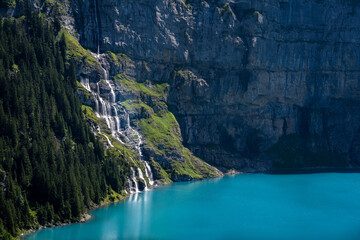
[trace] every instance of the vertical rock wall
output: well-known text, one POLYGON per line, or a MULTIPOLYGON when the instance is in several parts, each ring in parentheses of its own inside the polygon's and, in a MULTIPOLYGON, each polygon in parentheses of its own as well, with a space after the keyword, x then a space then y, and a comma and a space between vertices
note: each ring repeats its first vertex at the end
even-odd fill
POLYGON ((355 1, 347 0, 223 0, 204 1, 186 0, 128 0, 124 1, 108 0, 72 1, 76 30, 79 34, 80 44, 96 52, 98 36, 100 41, 100 50, 124 53, 134 61, 129 69, 125 63, 111 74, 127 73, 139 82, 169 83, 170 87, 167 103, 180 124, 184 143, 197 155, 214 165, 244 169, 266 169, 272 167, 274 160, 289 161, 291 167, 294 156, 301 156, 293 166, 297 167, 316 166, 355 166, 359 163, 360 133, 360 7, 355 1), (324 158, 320 162, 307 163, 303 158, 324 158), (98 34, 95 18, 101 26, 98 34), (292 148, 284 150, 284 145, 292 148))

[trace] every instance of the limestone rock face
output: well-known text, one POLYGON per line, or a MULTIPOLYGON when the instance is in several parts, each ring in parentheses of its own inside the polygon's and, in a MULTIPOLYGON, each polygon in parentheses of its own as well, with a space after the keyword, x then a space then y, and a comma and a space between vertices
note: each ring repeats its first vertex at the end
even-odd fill
POLYGON ((154 83, 168 82, 170 86, 167 103, 180 124, 184 143, 198 156, 215 165, 230 168, 261 170, 271 168, 274 161, 281 160, 280 165, 296 156, 298 167, 315 166, 357 166, 360 162, 360 7, 354 0, 211 0, 206 1, 188 0, 90 0, 72 2, 76 31, 83 46, 94 51, 124 53, 131 59, 120 63, 117 67, 111 69, 112 75, 124 73, 140 82, 150 81, 154 83), (302 160, 310 156, 336 159, 312 164, 301 164, 302 160), (326 152, 331 155, 315 155, 326 152))

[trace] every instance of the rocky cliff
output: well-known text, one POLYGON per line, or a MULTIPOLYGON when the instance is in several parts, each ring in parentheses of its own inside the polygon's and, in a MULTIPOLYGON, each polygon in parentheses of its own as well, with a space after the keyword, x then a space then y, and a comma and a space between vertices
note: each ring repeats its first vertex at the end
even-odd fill
POLYGON ((110 70, 111 75, 124 74, 139 83, 158 84, 165 83, 169 85, 166 103, 180 125, 183 142, 195 155, 216 166, 249 170, 253 169, 260 170, 275 167, 357 166, 360 162, 360 30, 360 6, 353 0, 213 0, 209 1, 181 0, 89 0, 91 1, 72 1, 68 28, 76 35, 84 48, 102 52, 125 53, 129 61, 121 62, 110 70))

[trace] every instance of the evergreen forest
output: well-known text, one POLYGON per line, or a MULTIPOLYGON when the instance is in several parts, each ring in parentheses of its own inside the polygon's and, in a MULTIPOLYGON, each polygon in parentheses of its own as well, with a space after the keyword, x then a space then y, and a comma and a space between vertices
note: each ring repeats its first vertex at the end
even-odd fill
POLYGON ((75 64, 66 58, 66 42, 60 31, 58 20, 50 21, 27 8, 25 16, 18 18, 2 18, 0 26, 0 239, 12 239, 24 231, 46 225, 52 226, 64 222, 80 221, 87 209, 100 204, 110 197, 120 193, 130 168, 120 153, 105 151, 103 145, 93 134, 83 115, 80 102, 75 94, 76 84, 76 75, 75 64))

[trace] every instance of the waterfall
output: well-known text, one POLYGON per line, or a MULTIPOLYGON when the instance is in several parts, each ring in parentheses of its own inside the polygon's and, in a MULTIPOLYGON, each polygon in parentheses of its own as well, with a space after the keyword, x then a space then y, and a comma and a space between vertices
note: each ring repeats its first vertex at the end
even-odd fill
POLYGON ((131 193, 134 193, 134 190, 132 182, 128 177, 127 180, 129 188, 129 192, 131 193))
POLYGON ((109 138, 104 134, 102 134, 106 139, 108 143, 111 147, 114 147, 109 138))
POLYGON ((109 146, 114 147, 110 140, 106 135, 102 133, 100 127, 98 127, 98 130, 97 128, 99 134, 100 134, 105 137, 109 145, 109 146))
MULTIPOLYGON (((150 186, 154 186, 153 175, 148 162, 144 161, 141 148, 142 144, 142 138, 139 132, 131 126, 130 115, 125 108, 122 108, 122 114, 119 114, 119 108, 120 104, 116 102, 116 96, 113 85, 108 78, 109 74, 105 67, 103 67, 104 61, 101 54, 99 54, 94 56, 100 64, 104 74, 104 79, 102 83, 107 85, 110 90, 108 97, 104 99, 100 90, 100 81, 96 83, 96 92, 91 91, 89 80, 85 78, 81 78, 80 82, 92 95, 95 101, 95 112, 96 116, 105 120, 107 126, 110 130, 112 136, 121 143, 124 144, 128 144, 134 148, 139 157, 139 162, 143 165, 145 172, 143 173, 141 169, 135 161, 131 158, 133 165, 137 167, 137 173, 131 166, 132 174, 131 179, 127 180, 130 193, 134 193, 139 192, 138 184, 136 175, 145 183, 145 190, 148 190, 150 186), (121 119, 126 118, 126 124, 121 129, 121 119), (121 138, 125 139, 126 143, 121 140, 121 138), (145 179, 144 175, 146 176, 147 180, 145 179)), ((104 137, 110 147, 114 147, 108 136, 101 132, 100 127, 97 132, 104 137)))
POLYGON ((116 96, 112 86, 111 85, 109 81, 110 80, 105 80, 105 81, 108 85, 110 89, 110 91, 112 98, 112 103, 115 103, 116 99, 116 96))
POLYGON ((145 189, 144 187, 145 191, 148 190, 147 182, 146 182, 142 172, 140 168, 138 166, 138 171, 139 177, 142 181, 143 179, 143 181, 145 185, 145 189))
MULTIPOLYGON (((100 54, 100 27, 98 7, 98 2, 94 0, 94 4, 96 16, 94 20, 97 28, 97 54, 92 53, 93 57, 97 60, 103 73, 103 79, 96 83, 96 89, 92 90, 88 78, 80 77, 80 82, 84 87, 87 90, 92 94, 95 104, 95 114, 96 116, 105 120, 107 126, 111 132, 111 136, 122 144, 127 144, 135 149, 139 157, 139 162, 136 162, 131 158, 133 164, 130 164, 137 168, 137 174, 133 167, 131 167, 131 177, 127 179, 130 194, 139 192, 137 176, 144 182, 146 191, 150 186, 154 185, 153 176, 149 164, 144 160, 141 148, 142 144, 142 139, 140 133, 135 129, 131 127, 130 116, 124 107, 120 103, 116 102, 116 95, 113 82, 109 78, 109 73, 105 56, 105 54, 100 54), (104 96, 105 92, 101 92, 100 83, 103 87, 105 83, 110 91, 105 98, 104 96), (143 173, 139 165, 137 164, 142 164, 145 170, 145 173, 143 173), (121 126, 121 122, 122 118, 126 122, 125 126, 121 126), (147 180, 145 179, 144 174, 145 174, 147 180)), ((98 129, 98 134, 104 137, 110 147, 114 147, 108 136, 101 132, 100 127, 98 129)))
POLYGON ((132 180, 134 183, 134 187, 135 185, 134 191, 135 193, 139 192, 138 183, 136 177, 135 171, 134 171, 133 167, 131 167, 132 175, 132 180))
MULTIPOLYGON (((140 160, 145 170, 145 174, 149 182, 150 187, 151 186, 154 185, 153 176, 151 169, 148 163, 149 162, 144 161, 141 149, 142 142, 142 138, 138 131, 132 128, 130 124, 130 118, 128 112, 127 115, 127 126, 131 133, 136 136, 135 147, 140 157, 140 160)), ((144 178, 145 185, 147 190, 147 184, 144 178)), ((140 172, 142 170, 140 168, 139 170, 140 172)), ((143 173, 141 172, 142 177, 143 175, 143 173)), ((141 179, 140 175, 139 173, 139 176, 141 179)))
POLYGON ((152 185, 154 185, 153 176, 150 166, 147 161, 144 161, 146 174, 149 180, 149 184, 152 185))
POLYGON ((80 82, 84 87, 84 88, 90 92, 91 92, 90 83, 89 85, 89 80, 88 78, 84 78, 80 76, 80 82))
POLYGON ((113 106, 115 115, 116 129, 118 131, 120 131, 121 130, 120 119, 118 115, 117 110, 115 106, 113 106))

